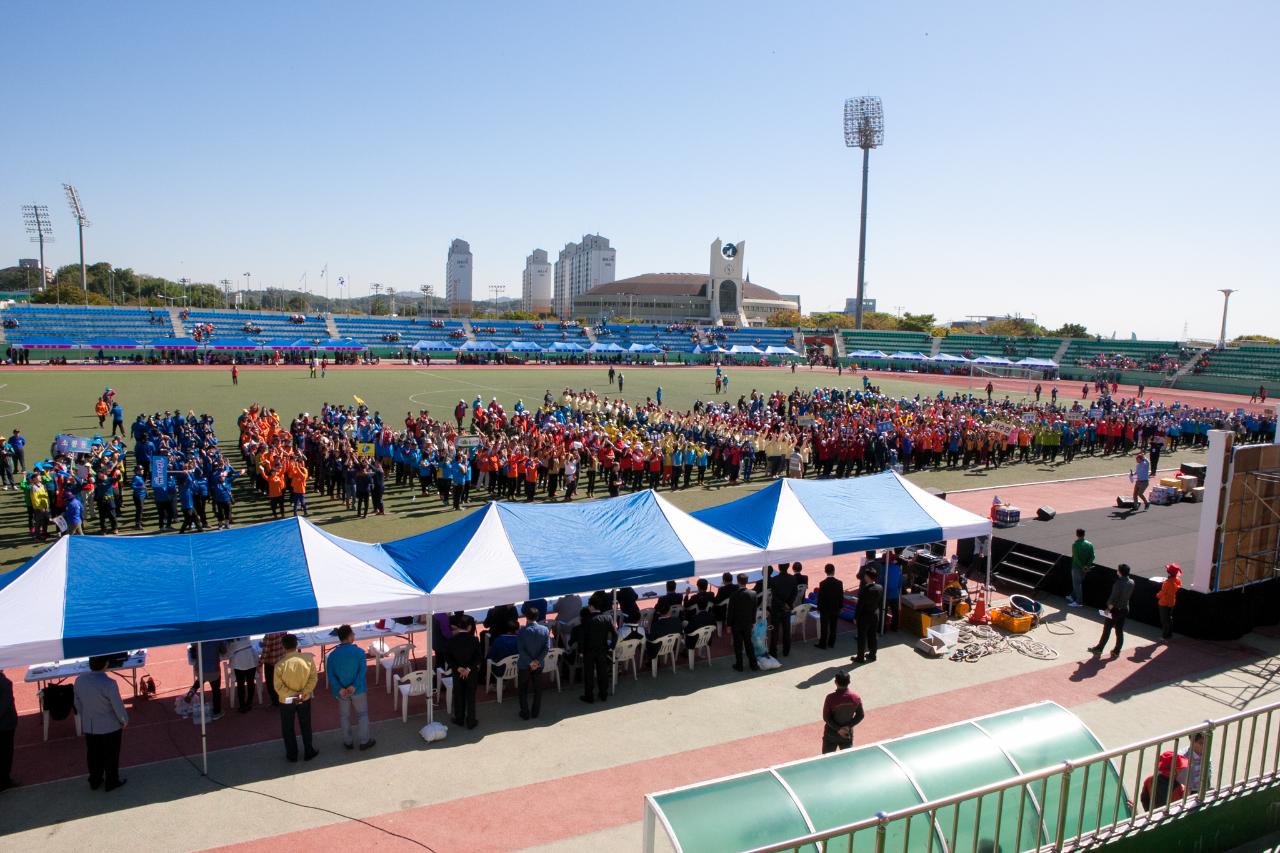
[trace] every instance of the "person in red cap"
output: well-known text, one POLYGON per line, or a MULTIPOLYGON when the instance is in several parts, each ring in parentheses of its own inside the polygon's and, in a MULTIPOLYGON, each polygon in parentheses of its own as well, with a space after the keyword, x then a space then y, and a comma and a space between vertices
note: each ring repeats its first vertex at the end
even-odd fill
POLYGON ((1167 640, 1171 638, 1173 631, 1173 610, 1175 606, 1178 591, 1181 587, 1181 569, 1177 563, 1171 563, 1166 566, 1167 578, 1162 584, 1157 595, 1157 601, 1163 639, 1167 640))
POLYGON ((1177 780, 1177 776, 1187 770, 1189 762, 1187 758, 1172 751, 1165 751, 1159 757, 1155 774, 1146 778, 1142 784, 1140 797, 1143 808, 1150 811, 1185 797, 1185 787, 1177 780))

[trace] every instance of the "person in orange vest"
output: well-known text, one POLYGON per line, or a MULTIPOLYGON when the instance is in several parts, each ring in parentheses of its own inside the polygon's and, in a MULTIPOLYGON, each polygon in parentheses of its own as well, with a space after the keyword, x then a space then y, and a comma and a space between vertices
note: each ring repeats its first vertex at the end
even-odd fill
POLYGON ((269 459, 262 464, 261 471, 262 475, 267 484, 267 491, 270 509, 273 518, 282 518, 284 510, 284 499, 283 494, 286 482, 286 476, 282 466, 277 462, 269 459))
POLYGON ((538 483, 538 474, 539 464, 537 459, 531 456, 524 462, 523 469, 525 484, 525 497, 528 502, 532 502, 537 491, 538 483))
POLYGON ((1167 578, 1162 584, 1157 594, 1157 602, 1162 631, 1162 639, 1167 640, 1171 638, 1173 633, 1173 625, 1172 616, 1181 582, 1180 578, 1182 573, 1180 567, 1177 563, 1171 563, 1166 566, 1167 578))
POLYGON ((306 500, 306 490, 309 473, 303 460, 299 454, 290 462, 285 471, 292 494, 293 515, 297 516, 300 507, 304 516, 308 515, 306 500))
POLYGON ((98 418, 100 428, 105 428, 105 418, 111 409, 105 398, 105 396, 97 400, 94 407, 94 411, 98 418))

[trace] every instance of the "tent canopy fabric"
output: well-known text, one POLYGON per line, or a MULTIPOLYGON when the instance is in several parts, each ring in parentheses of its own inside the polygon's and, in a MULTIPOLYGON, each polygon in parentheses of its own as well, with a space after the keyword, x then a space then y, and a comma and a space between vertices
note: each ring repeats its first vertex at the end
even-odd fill
POLYGON ((961 355, 956 355, 948 353, 940 353, 937 355, 932 357, 931 361, 940 362, 962 362, 966 363, 970 360, 961 355))
POLYGON ((1050 368, 1055 368, 1059 366, 1054 360, 1045 358, 1026 357, 1016 362, 1016 365, 1023 366, 1050 368))
POLYGON ((168 337, 164 338, 156 338, 152 340, 147 344, 146 348, 153 349, 186 350, 194 350, 200 346, 193 340, 184 338, 168 337))
POLYGON ((457 346, 446 341, 438 340, 419 340, 410 348, 415 351, 453 351, 457 349, 457 346))
POLYGON ((627 351, 622 347, 613 343, 602 343, 598 341, 587 348, 586 352, 595 353, 618 353, 627 351))
MULTIPOLYGON (((661 820, 645 821, 650 826, 662 825, 676 850, 721 853, 777 844, 923 804, 1101 752, 1102 744, 1075 715, 1053 702, 1043 702, 891 740, 647 796, 646 811, 661 820), (964 761, 938 761, 940 755, 964 756, 964 761)), ((959 808, 957 838, 994 840, 993 849, 1024 850, 1026 840, 1048 836, 1062 806, 1084 833, 1110 822, 1116 809, 1124 819, 1131 815, 1117 771, 1110 762, 1099 762, 1068 780, 1066 804, 1061 803, 1061 774, 1050 775, 1043 802, 1030 797, 1025 808, 998 807, 999 794, 984 796, 980 807, 959 808)), ((945 848, 937 827, 951 827, 951 819, 944 809, 936 825, 925 814, 889 824, 884 850, 945 848)), ((874 832, 857 834, 857 850, 874 848, 874 832)))
POLYGON ((585 352, 584 348, 579 344, 571 342, 558 341, 553 343, 548 349, 553 352, 585 352))
POLYGON ((543 351, 543 347, 535 342, 527 341, 512 340, 504 348, 505 351, 515 353, 535 353, 543 351))
POLYGON ((300 340, 280 339, 274 339, 263 342, 262 347, 269 350, 303 350, 313 348, 309 342, 300 340))
POLYGON ((44 336, 37 336, 14 342, 15 345, 27 349, 71 349, 75 347, 75 343, 71 339, 58 337, 44 336))
POLYGON ((855 358, 880 359, 885 359, 889 357, 883 351, 877 350, 871 350, 859 349, 848 353, 848 357, 855 358))
POLYGON ((762 354, 762 350, 752 345, 735 344, 727 351, 731 354, 762 354))
POLYGON ((256 350, 260 348, 259 342, 247 337, 228 337, 211 340, 201 345, 201 348, 217 350, 256 350))
POLYGON ((874 476, 812 481, 786 478, 775 481, 762 490, 728 503, 694 512, 692 516, 727 534, 764 550, 762 563, 803 559, 991 534, 990 520, 952 505, 922 489, 895 472, 885 472, 874 476))
POLYGON ((430 598, 375 547, 349 542, 320 530, 306 520, 290 519, 216 533, 183 537, 64 537, 20 568, 0 578, 0 667, 113 652, 126 649, 216 639, 427 611, 430 598))
POLYGON ((491 341, 483 340, 467 340, 458 349, 463 352, 496 352, 500 351, 500 347, 491 341))
POLYGON ((633 343, 629 346, 627 351, 634 353, 661 353, 662 349, 652 344, 644 343, 633 343))
POLYGON ((776 355, 800 355, 791 346, 783 346, 769 345, 764 350, 765 354, 776 355))
POLYGON ((891 360, 912 361, 922 361, 929 360, 929 357, 920 352, 914 352, 900 351, 888 356, 891 360))
POLYGON ((113 349, 130 350, 139 348, 138 342, 134 339, 122 337, 97 337, 89 340, 87 346, 92 349, 113 349))
POLYGON ((348 338, 327 340, 320 343, 320 348, 330 351, 358 351, 366 349, 365 345, 353 339, 348 338))
POLYGON ((1011 365, 1012 363, 1009 359, 999 356, 995 356, 983 355, 973 360, 973 363, 978 364, 988 364, 1011 365))
POLYGON ((761 563, 758 549, 692 518, 650 490, 631 495, 573 504, 544 505, 493 503, 450 525, 380 546, 423 589, 431 593, 434 610, 440 612, 604 588, 660 582, 671 579, 755 567, 761 563))

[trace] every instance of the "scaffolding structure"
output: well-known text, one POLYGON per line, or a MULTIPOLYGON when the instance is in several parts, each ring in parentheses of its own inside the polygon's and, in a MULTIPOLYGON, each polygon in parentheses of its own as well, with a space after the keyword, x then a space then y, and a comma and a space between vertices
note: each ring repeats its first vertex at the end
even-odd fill
POLYGON ((1270 579, 1280 574, 1280 468, 1237 473, 1231 490, 1233 498, 1239 488, 1239 497, 1231 502, 1235 505, 1228 513, 1219 572, 1218 589, 1234 588, 1270 579))

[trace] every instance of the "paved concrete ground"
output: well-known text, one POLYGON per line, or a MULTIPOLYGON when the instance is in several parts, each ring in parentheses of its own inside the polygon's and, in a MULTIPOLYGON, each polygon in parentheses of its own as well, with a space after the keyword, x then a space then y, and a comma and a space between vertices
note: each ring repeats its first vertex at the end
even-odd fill
MULTIPOLYGON (((607 705, 584 706, 571 686, 545 695, 543 716, 533 725, 519 721, 515 702, 482 704, 478 730, 452 731, 446 741, 428 746, 416 736, 424 715, 376 723, 377 748, 371 753, 346 752, 332 730, 317 735, 320 756, 312 764, 285 764, 268 715, 259 717, 260 741, 212 752, 208 780, 182 757, 128 769, 129 786, 110 795, 89 791, 81 777, 28 786, 0 795, 0 851, 139 848, 166 852, 221 847, 268 851, 347 849, 466 851, 639 849, 643 793, 816 754, 819 749, 819 708, 836 666, 848 667, 853 638, 845 633, 835 653, 798 643, 780 671, 742 676, 722 657, 696 669, 625 678, 607 705)), ((969 663, 923 659, 901 635, 890 635, 877 663, 853 670, 854 685, 869 709, 857 740, 867 743, 1043 699, 1055 700, 1078 714, 1109 747, 1273 700, 1272 674, 1280 640, 1255 633, 1236 643, 1208 643, 1179 638, 1166 645, 1155 642, 1155 629, 1134 625, 1125 654, 1117 661, 1096 661, 1086 651, 1099 631, 1096 611, 1050 611, 1035 637, 1058 650, 1057 660, 1041 661, 1010 652, 969 663)), ((22 749, 16 775, 41 761, 40 748, 22 749)), ((133 736, 164 738, 170 726, 160 725, 133 736)), ((1101 482, 1096 500, 1110 501, 1113 483, 1101 482)))

